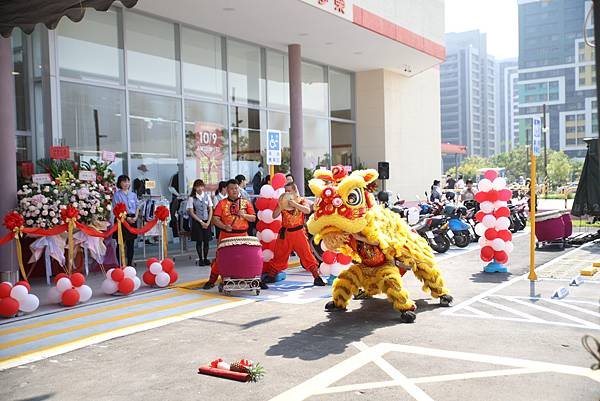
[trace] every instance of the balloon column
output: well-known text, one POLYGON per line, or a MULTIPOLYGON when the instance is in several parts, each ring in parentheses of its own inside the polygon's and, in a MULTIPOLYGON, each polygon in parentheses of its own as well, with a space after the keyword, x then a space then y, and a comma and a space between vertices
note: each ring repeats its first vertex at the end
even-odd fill
POLYGON ((341 253, 336 253, 336 252, 324 249, 323 243, 321 243, 322 248, 324 252, 322 256, 322 262, 319 268, 321 274, 328 277, 327 285, 332 285, 334 281, 337 277, 343 270, 348 269, 352 262, 352 258, 351 257, 341 253))
POLYGON ((485 266, 484 271, 489 272, 507 272, 506 264, 513 249, 512 238, 512 234, 509 230, 510 222, 510 211, 506 204, 512 197, 512 192, 506 188, 506 181, 503 177, 499 177, 495 170, 488 170, 484 175, 483 179, 479 181, 478 188, 479 192, 475 195, 475 199, 480 205, 480 211, 474 216, 479 223, 475 227, 476 233, 480 236, 479 243, 481 247, 480 256, 483 262, 490 262, 485 266))
POLYGON ((135 268, 131 266, 128 266, 124 268, 114 268, 107 271, 105 279, 101 286, 102 291, 106 294, 113 295, 118 293, 122 295, 128 295, 136 290, 140 287, 141 283, 140 279, 137 277, 135 268))
POLYGON ((165 287, 174 283, 178 280, 178 274, 175 269, 174 262, 171 258, 166 258, 160 261, 156 258, 149 258, 146 263, 147 270, 143 273, 143 279, 144 283, 150 286, 165 287))
POLYGON ((12 317, 17 315, 18 311, 27 312, 32 312, 38 308, 39 304, 39 300, 37 296, 29 293, 31 287, 27 281, 19 281, 14 286, 8 282, 4 282, 0 283, 0 316, 7 318, 12 317))
POLYGON ((73 306, 79 303, 88 301, 92 295, 92 291, 90 287, 85 284, 85 276, 80 273, 75 273, 71 275, 67 275, 66 273, 59 273, 54 279, 55 287, 51 287, 48 293, 48 298, 51 303, 61 303, 65 306, 73 306))
MULTIPOLYGON (((258 221, 256 226, 257 236, 261 243, 263 251, 263 259, 266 264, 273 259, 276 239, 281 228, 281 215, 273 219, 273 212, 278 205, 278 198, 285 192, 284 187, 286 180, 285 174, 277 173, 271 178, 271 185, 263 185, 260 191, 260 197, 256 200, 257 215, 258 221)), ((285 278, 285 273, 279 274, 275 281, 279 281, 285 278)))

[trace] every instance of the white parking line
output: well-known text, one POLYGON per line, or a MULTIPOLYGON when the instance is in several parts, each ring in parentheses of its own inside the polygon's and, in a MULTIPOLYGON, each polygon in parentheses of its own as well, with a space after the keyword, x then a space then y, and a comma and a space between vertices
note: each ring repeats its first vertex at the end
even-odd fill
POLYGON ((579 323, 582 325, 592 329, 600 329, 600 325, 598 325, 576 317, 545 307, 518 299, 516 299, 509 297, 501 297, 503 298, 515 303, 516 303, 545 312, 546 313, 555 315, 571 321, 579 323))
POLYGON ((485 300, 486 299, 480 299, 479 302, 510 313, 521 317, 529 321, 541 323, 539 322, 546 322, 542 319, 538 318, 534 316, 506 306, 504 305, 485 300))

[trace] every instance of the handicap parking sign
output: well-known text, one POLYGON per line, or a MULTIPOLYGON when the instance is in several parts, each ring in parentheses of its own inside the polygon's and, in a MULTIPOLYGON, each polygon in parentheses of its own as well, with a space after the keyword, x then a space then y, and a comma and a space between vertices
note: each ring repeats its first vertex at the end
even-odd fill
POLYGON ((267 165, 281 165, 281 132, 274 130, 269 130, 267 133, 267 165))

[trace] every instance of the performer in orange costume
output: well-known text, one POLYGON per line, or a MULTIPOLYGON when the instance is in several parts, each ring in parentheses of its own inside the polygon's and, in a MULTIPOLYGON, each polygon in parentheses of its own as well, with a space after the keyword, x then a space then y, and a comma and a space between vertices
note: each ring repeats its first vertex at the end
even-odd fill
POLYGON ((279 204, 273 212, 273 217, 276 218, 281 214, 282 218, 282 227, 277 238, 274 253, 273 259, 269 262, 265 264, 266 282, 273 282, 276 275, 287 268, 290 254, 293 251, 299 256, 302 266, 312 274, 314 278, 314 285, 319 286, 326 285, 319 275, 317 270, 319 265, 310 248, 305 228, 305 215, 310 214, 311 209, 307 200, 299 196, 296 184, 290 182, 285 185, 285 193, 279 198, 279 204))
MULTIPOLYGON (((227 198, 221 199, 214 210, 212 223, 220 229, 218 241, 232 237, 248 236, 249 222, 254 222, 256 219, 255 212, 251 202, 240 197, 238 184, 236 180, 232 179, 227 182, 227 198)), ((204 285, 203 289, 210 289, 214 286, 219 276, 217 264, 217 258, 215 258, 211 265, 211 272, 208 282, 204 285)), ((266 285, 261 284, 261 288, 267 288, 266 285)))

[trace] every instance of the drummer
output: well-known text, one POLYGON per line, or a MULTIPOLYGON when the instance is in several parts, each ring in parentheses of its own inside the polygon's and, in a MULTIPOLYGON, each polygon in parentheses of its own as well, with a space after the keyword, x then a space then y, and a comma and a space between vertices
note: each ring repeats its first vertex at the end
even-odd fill
MULTIPOLYGON (((238 183, 234 178, 226 182, 227 197, 218 202, 214 210, 212 221, 214 225, 220 229, 218 241, 232 237, 248 236, 249 223, 255 221, 256 217, 254 209, 250 201, 240 197, 240 192, 238 183)), ((211 271, 209 279, 202 289, 210 289, 214 286, 218 278, 217 257, 213 261, 211 265, 211 271)), ((261 288, 267 287, 261 284, 261 288)))
POLYGON ((273 212, 273 218, 277 218, 280 214, 282 217, 282 227, 277 238, 273 258, 270 262, 266 263, 264 268, 264 272, 267 276, 266 282, 274 282, 274 277, 280 272, 286 269, 288 265, 288 260, 292 251, 296 252, 300 259, 301 265, 313 275, 315 286, 326 286, 318 272, 318 263, 311 251, 304 226, 305 222, 305 215, 310 214, 311 210, 310 203, 305 199, 299 196, 298 189, 295 183, 289 181, 285 186, 285 193, 280 196, 278 205, 273 212))

